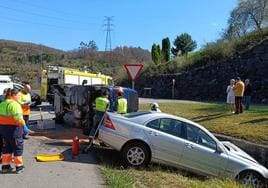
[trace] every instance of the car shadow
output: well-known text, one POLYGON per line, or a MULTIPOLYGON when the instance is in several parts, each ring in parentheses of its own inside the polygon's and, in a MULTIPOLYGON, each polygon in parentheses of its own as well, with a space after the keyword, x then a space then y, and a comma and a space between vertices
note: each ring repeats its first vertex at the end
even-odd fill
POLYGON ((255 119, 248 121, 241 122, 240 124, 251 124, 264 122, 268 122, 268 118, 258 118, 260 119, 255 119))
POLYGON ((197 123, 201 122, 208 121, 215 119, 217 119, 222 117, 233 116, 233 114, 219 113, 215 114, 214 114, 203 116, 205 115, 194 117, 195 118, 190 118, 191 120, 197 122, 197 123))
POLYGON ((88 153, 84 153, 80 152, 78 156, 74 157, 73 158, 72 152, 72 148, 67 148, 69 149, 64 150, 62 153, 64 157, 64 161, 66 162, 79 163, 96 164, 99 164, 99 162, 96 158, 94 154, 95 153, 90 152, 88 153))

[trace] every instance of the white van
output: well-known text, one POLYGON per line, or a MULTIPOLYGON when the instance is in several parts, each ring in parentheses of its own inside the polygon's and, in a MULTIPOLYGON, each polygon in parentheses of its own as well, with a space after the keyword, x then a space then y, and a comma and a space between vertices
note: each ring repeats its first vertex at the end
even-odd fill
POLYGON ((3 96, 4 89, 9 88, 13 88, 13 82, 11 80, 11 76, 7 75, 0 75, 0 102, 2 101, 4 97, 3 96))

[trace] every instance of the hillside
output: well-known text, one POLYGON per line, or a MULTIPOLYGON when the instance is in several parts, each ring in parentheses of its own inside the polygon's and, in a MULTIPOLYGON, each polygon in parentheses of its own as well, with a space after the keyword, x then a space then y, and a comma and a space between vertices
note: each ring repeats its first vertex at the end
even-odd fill
POLYGON ((263 33, 267 36, 259 36, 254 33, 243 38, 238 41, 232 41, 229 43, 218 43, 200 50, 187 57, 179 57, 166 64, 158 66, 153 66, 154 68, 148 68, 138 80, 137 79, 136 85, 141 95, 145 95, 143 88, 148 87, 152 88, 152 96, 156 98, 172 98, 172 80, 175 79, 174 88, 174 98, 179 99, 185 99, 207 101, 207 100, 216 101, 225 101, 226 97, 226 89, 230 79, 240 76, 244 80, 248 78, 250 79, 253 86, 253 95, 252 101, 260 103, 268 103, 268 29, 263 33), (227 49, 229 52, 225 53, 227 49))
POLYGON ((86 48, 78 48, 71 51, 64 51, 52 48, 39 44, 6 40, 0 40, 0 74, 10 74, 22 81, 27 80, 32 84, 34 88, 38 89, 38 85, 37 81, 40 74, 40 70, 48 65, 54 65, 63 66, 80 69, 81 68, 86 68, 92 72, 99 72, 110 75, 117 81, 121 80, 125 75, 123 68, 123 64, 128 63, 150 63, 151 59, 150 52, 141 48, 129 47, 124 47, 116 48, 111 52, 102 52, 86 48))

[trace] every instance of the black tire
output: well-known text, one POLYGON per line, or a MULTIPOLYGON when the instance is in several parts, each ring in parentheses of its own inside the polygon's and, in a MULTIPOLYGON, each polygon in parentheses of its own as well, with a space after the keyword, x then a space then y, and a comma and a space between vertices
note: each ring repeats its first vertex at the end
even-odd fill
POLYGON ((239 182, 244 185, 248 187, 259 188, 265 188, 265 181, 263 177, 261 175, 254 171, 247 171, 240 173, 240 174, 237 179, 238 179, 239 182))
POLYGON ((133 142, 135 143, 130 143, 125 146, 122 151, 122 156, 124 163, 126 166, 135 167, 144 167, 148 165, 150 161, 150 153, 149 149, 144 143, 138 142, 133 142))
POLYGON ((58 114, 55 114, 55 123, 62 124, 60 123, 64 123, 63 116, 58 114))
POLYGON ((83 129, 83 134, 87 136, 89 135, 89 128, 85 127, 83 129))

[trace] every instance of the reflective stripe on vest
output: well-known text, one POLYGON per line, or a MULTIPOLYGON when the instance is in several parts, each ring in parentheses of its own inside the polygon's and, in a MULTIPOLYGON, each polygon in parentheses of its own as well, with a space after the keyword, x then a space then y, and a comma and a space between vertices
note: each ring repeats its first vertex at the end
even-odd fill
POLYGON ((19 102, 22 106, 23 115, 30 115, 30 106, 28 105, 24 105, 24 103, 31 102, 31 97, 29 93, 25 94, 21 92, 19 94, 19 102))
POLYGON ((127 113, 127 100, 124 98, 120 97, 119 99, 118 97, 118 111, 117 109, 118 113, 127 113))
POLYGON ((13 100, 8 100, 10 99, 3 101, 0 105, 0 125, 8 125, 17 126, 21 126, 25 124, 25 122, 23 119, 22 111, 21 107, 19 103, 13 100))
POLYGON ((109 100, 107 98, 103 97, 100 97, 96 98, 96 110, 100 111, 105 112, 108 107, 109 103, 109 100))

